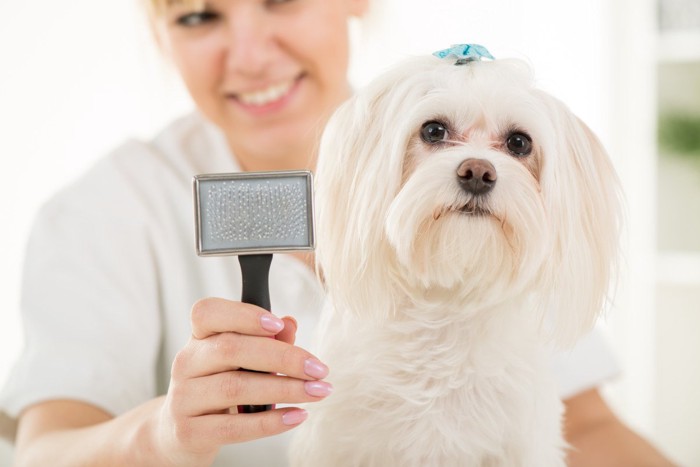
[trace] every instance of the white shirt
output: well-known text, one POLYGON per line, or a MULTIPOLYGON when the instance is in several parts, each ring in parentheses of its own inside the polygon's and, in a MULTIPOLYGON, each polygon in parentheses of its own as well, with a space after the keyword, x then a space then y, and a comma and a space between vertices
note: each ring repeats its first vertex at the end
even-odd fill
MULTIPOLYGON (((132 141, 120 147, 46 204, 38 216, 29 243, 23 281, 22 308, 26 337, 26 345, 0 396, 0 410, 16 418, 23 409, 42 400, 69 399, 87 401, 117 416, 167 391, 171 362, 191 336, 189 315, 192 304, 201 298, 213 296, 239 300, 241 279, 238 261, 233 257, 197 257, 194 245, 194 221, 191 182, 193 175, 239 171, 221 132, 196 113, 173 123, 150 143, 132 141)), ((271 310, 279 316, 293 315, 299 323, 297 344, 307 348, 323 301, 323 292, 312 271, 292 256, 275 255, 270 272, 271 310)), ((594 334, 573 352, 558 356, 555 364, 565 396, 595 385, 618 371, 600 335, 594 334)), ((216 465, 239 466, 284 466, 288 434, 223 448, 216 465)))

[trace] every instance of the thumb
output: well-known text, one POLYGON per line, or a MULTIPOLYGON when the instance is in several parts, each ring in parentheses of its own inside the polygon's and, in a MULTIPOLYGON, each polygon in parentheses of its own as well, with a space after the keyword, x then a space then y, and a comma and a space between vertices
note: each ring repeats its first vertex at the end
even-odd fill
POLYGON ((282 331, 275 336, 276 339, 290 344, 294 344, 296 335, 297 327, 297 321, 293 317, 287 316, 282 318, 285 324, 285 326, 282 331))

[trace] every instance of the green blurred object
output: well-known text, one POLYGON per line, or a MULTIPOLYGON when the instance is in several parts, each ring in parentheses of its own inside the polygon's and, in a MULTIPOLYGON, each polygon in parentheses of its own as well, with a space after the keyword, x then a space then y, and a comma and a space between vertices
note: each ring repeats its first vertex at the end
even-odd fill
POLYGON ((659 116, 658 129, 658 136, 659 148, 665 152, 671 152, 676 155, 691 156, 700 158, 700 115, 667 114, 659 116))

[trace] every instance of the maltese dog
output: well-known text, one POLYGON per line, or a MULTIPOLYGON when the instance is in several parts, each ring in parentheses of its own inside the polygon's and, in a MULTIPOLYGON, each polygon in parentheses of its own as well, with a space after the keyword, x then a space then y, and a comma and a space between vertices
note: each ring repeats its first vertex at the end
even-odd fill
MULTIPOLYGON (((552 344, 569 345, 591 328, 606 300, 617 253, 620 214, 618 180, 604 149, 590 130, 559 101, 535 87, 527 64, 517 59, 481 60, 479 56, 442 51, 443 58, 429 56, 410 59, 384 74, 342 106, 332 118, 322 138, 316 178, 317 259, 330 300, 319 325, 318 355, 329 365, 335 390, 331 398, 309 405, 309 418, 296 432, 290 457, 294 466, 417 466, 564 467, 566 446, 561 428, 562 406, 548 362, 552 344)), ((463 46, 485 52, 479 45, 463 46)))

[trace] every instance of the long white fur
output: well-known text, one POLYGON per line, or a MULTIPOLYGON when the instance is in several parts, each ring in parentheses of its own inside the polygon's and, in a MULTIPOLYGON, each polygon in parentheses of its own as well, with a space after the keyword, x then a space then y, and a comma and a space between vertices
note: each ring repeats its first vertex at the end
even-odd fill
POLYGON ((292 466, 434 466, 535 467, 564 466, 564 444, 561 433, 561 408, 545 351, 550 340, 568 345, 591 327, 605 302, 617 251, 619 223, 618 181, 600 142, 562 103, 533 87, 529 68, 517 59, 476 62, 460 66, 430 56, 407 61, 374 81, 337 111, 323 135, 316 177, 317 258, 330 299, 319 327, 318 355, 330 366, 334 395, 309 406, 310 418, 297 430, 291 452, 292 466), (467 158, 481 158, 492 163, 499 177, 485 204, 491 216, 470 216, 458 211, 470 198, 457 184, 456 169, 467 158), (528 166, 496 143, 511 127, 527 131, 535 143, 534 163, 528 166), (431 150, 418 137, 422 123, 434 119, 446 120, 457 132, 453 142, 431 150))

